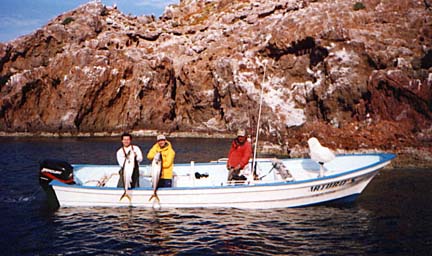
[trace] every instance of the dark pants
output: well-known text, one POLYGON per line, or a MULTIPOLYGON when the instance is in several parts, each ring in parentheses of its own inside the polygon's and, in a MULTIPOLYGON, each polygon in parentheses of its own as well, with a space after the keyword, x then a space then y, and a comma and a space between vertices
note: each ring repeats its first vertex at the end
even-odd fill
POLYGON ((158 183, 158 186, 159 188, 164 187, 172 187, 172 179, 160 179, 158 183))
POLYGON ((229 170, 228 181, 235 180, 237 180, 242 181, 248 179, 244 176, 242 175, 238 175, 240 174, 240 170, 237 170, 231 167, 230 169, 229 167, 229 170))

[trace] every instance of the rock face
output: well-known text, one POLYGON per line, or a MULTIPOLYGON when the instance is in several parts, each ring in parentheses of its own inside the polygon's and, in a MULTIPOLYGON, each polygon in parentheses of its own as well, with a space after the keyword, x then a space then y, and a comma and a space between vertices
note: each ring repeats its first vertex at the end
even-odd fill
POLYGON ((260 137, 282 146, 294 147, 303 143, 312 135, 329 142, 325 146, 346 149, 369 148, 393 149, 410 146, 430 147, 432 138, 432 10, 428 1, 389 1, 365 0, 360 2, 341 0, 330 1, 282 0, 268 1, 228 0, 182 0, 179 4, 168 6, 160 19, 150 16, 133 17, 123 14, 115 8, 92 2, 59 16, 34 33, 0 46, 0 132, 71 132, 110 132, 128 130, 155 129, 167 132, 234 132, 238 127, 247 128, 253 136, 257 122, 261 90, 263 98, 260 137))

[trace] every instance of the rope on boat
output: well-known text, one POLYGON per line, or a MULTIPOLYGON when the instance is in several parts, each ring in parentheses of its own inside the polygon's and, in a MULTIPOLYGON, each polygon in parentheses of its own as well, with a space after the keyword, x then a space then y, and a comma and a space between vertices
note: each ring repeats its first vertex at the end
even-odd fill
POLYGON ((109 176, 104 175, 101 179, 97 180, 88 180, 83 184, 86 184, 91 182, 95 182, 98 184, 95 186, 100 187, 104 187, 107 181, 109 181, 113 176, 118 175, 120 174, 117 173, 113 173, 109 176))

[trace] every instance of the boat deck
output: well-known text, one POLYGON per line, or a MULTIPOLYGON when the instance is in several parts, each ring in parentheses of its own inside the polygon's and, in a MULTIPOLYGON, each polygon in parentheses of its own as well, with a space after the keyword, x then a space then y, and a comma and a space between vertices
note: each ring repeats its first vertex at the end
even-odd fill
MULTIPOLYGON (((256 184, 295 181, 303 181, 315 179, 319 176, 320 165, 310 159, 285 159, 281 160, 271 159, 258 159, 256 164, 259 180, 253 180, 251 176, 248 181, 256 184), (280 162, 288 172, 288 178, 287 173, 281 172, 276 163, 280 162)), ((228 175, 225 161, 216 161, 207 163, 187 163, 175 164, 173 172, 173 187, 212 187, 233 185, 237 183, 227 181, 228 175)), ((74 175, 77 185, 96 187, 117 187, 119 166, 113 165, 79 165, 74 165, 74 175)), ((325 171, 325 176, 330 176, 357 170, 363 168, 369 164, 372 165, 380 161, 380 154, 372 154, 370 155, 364 155, 360 161, 358 156, 352 156, 348 155, 340 156, 333 161, 324 165, 325 171)), ((140 188, 151 188, 151 165, 140 165, 140 188)))

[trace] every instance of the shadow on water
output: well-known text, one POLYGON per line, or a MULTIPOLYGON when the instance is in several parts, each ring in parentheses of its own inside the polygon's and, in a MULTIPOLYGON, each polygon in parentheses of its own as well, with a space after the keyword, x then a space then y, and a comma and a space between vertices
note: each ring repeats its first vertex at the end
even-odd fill
POLYGON ((432 188, 430 184, 432 181, 432 170, 428 169, 393 169, 389 170, 384 170, 378 174, 358 200, 357 203, 368 209, 374 213, 372 221, 371 235, 368 240, 370 244, 374 244, 373 249, 367 253, 377 255, 429 255, 432 248, 432 188))

